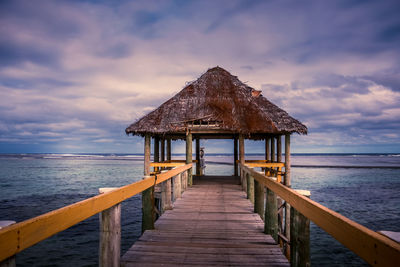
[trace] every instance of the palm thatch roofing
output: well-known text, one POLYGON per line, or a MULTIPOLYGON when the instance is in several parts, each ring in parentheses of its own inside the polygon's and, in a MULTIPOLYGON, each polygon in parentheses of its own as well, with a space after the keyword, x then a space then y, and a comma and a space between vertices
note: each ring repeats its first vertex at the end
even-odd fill
POLYGON ((267 135, 277 135, 291 133, 307 134, 307 127, 280 108, 269 101, 258 91, 241 82, 238 78, 219 66, 210 69, 195 81, 189 84, 173 97, 154 110, 126 128, 126 134, 140 135, 149 134, 153 136, 160 135, 164 136, 168 135, 177 138, 183 137, 189 129, 193 134, 204 135, 231 135, 244 134, 251 139, 262 139, 267 135))

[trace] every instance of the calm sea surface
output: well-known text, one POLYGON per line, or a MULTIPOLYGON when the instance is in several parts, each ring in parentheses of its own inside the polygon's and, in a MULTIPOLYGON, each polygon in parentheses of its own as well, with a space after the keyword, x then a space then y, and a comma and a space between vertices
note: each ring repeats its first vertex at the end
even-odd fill
MULTIPOLYGON (((10 220, 21 221, 87 198, 96 195, 99 187, 117 187, 140 180, 143 172, 142 155, 127 155, 27 154, 10 155, 0 154, 0 220, 10 220)), ((311 190, 312 199, 375 231, 384 230, 400 232, 400 154, 379 154, 359 155, 355 154, 307 155, 292 155, 292 180, 293 188, 311 190)), ((98 261, 98 234, 99 223, 96 215, 71 228, 52 237, 22 252, 17 255, 17 265, 22 266, 96 266, 98 261)), ((367 266, 365 263, 318 227, 311 224, 311 261, 313 266, 367 266)), ((124 253, 140 235, 141 223, 141 209, 140 194, 122 203, 122 249, 124 253)), ((233 155, 206 155, 207 166, 205 174, 230 175, 234 172, 232 166, 227 164, 233 161, 233 155)), ((245 155, 250 159, 262 159, 263 155, 245 155)), ((183 158, 183 154, 176 157, 183 158)))

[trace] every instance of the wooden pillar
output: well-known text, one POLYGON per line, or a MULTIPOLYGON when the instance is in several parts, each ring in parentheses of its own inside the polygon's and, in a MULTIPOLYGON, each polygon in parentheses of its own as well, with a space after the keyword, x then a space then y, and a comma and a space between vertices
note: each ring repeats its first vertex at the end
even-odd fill
MULTIPOLYGON (((287 187, 291 188, 291 179, 290 174, 291 176, 290 155, 290 134, 286 134, 285 137, 285 178, 284 183, 287 187)), ((289 203, 286 202, 285 207, 285 235, 287 239, 291 242, 290 239, 291 214, 290 209, 291 209, 289 203)), ((290 255, 290 250, 285 253, 290 255)))
POLYGON ((261 218, 264 218, 264 188, 263 184, 259 183, 258 181, 254 179, 254 212, 259 214, 261 218))
POLYGON ((155 138, 154 136, 154 147, 153 147, 154 149, 153 154, 154 162, 159 162, 159 153, 160 149, 159 148, 160 139, 157 135, 155 138))
POLYGON ((270 146, 271 150, 271 154, 270 156, 271 158, 271 162, 276 162, 275 151, 275 137, 272 137, 270 138, 271 142, 270 146))
MULTIPOLYGON (((298 267, 296 266, 303 267, 310 266, 310 220, 292 207, 290 210, 290 260, 291 266, 298 267)), ((299 190, 298 192, 305 196, 309 197, 311 192, 304 190, 299 190)))
MULTIPOLYGON (((186 164, 192 163, 192 135, 190 131, 188 131, 186 135, 186 164)), ((193 182, 192 177, 192 168, 188 169, 188 185, 191 186, 192 186, 193 182)))
MULTIPOLYGON (((161 183, 161 209, 160 211, 162 215, 166 210, 168 210, 172 209, 171 196, 171 179, 168 179, 168 180, 161 183)), ((165 171, 162 172, 166 172, 166 169, 165 171)))
MULTIPOLYGON (((99 213, 100 226, 99 255, 99 266, 120 266, 121 240, 121 203, 114 206, 99 213)), ((116 189, 117 188, 100 188, 99 190, 100 194, 116 189)))
MULTIPOLYGON (((142 192, 142 234, 145 230, 154 229, 155 214, 154 201, 154 186, 147 189, 142 192)), ((150 152, 151 144, 150 135, 146 133, 145 137, 144 148, 144 175, 145 175, 143 179, 147 178, 150 174, 150 152)))
POLYGON ((200 139, 198 136, 196 139, 196 153, 195 151, 196 155, 196 175, 201 175, 200 168, 200 139))
POLYGON ((180 174, 181 189, 181 193, 182 192, 186 191, 187 187, 187 172, 184 172, 180 174))
POLYGON ((233 140, 234 142, 234 175, 237 176, 238 176, 238 161, 237 163, 238 159, 238 138, 235 136, 233 140))
POLYGON ((274 192, 271 190, 267 188, 266 193, 266 202, 264 226, 264 233, 272 236, 277 243, 278 241, 278 224, 277 203, 277 198, 274 192))
POLYGON ((172 178, 173 180, 173 197, 174 201, 181 197, 182 188, 181 181, 181 175, 183 174, 178 174, 172 178))
POLYGON ((171 156, 171 138, 167 138, 167 161, 170 161, 172 157, 171 156))
MULTIPOLYGON (((12 256, 0 262, 0 267, 16 267, 16 259, 15 255, 12 256)), ((8 226, 13 224, 17 222, 9 220, 3 220, 5 221, 0 221, 0 229, 1 229, 8 226)))
POLYGON ((268 136, 265 140, 265 160, 270 161, 271 161, 270 150, 270 139, 268 136))
POLYGON ((249 174, 246 175, 247 181, 247 197, 251 202, 252 203, 254 204, 254 178, 249 174))
POLYGON ((282 162, 282 148, 281 137, 280 135, 276 137, 277 143, 276 142, 277 158, 277 162, 282 162))
POLYGON ((163 136, 160 141, 161 141, 161 162, 164 162, 165 160, 165 140, 163 136))
MULTIPOLYGON (((239 158, 240 164, 244 164, 245 162, 245 152, 244 141, 244 137, 241 133, 239 136, 239 158)), ((247 185, 246 175, 243 174, 241 178, 241 181, 244 191, 247 185)), ((242 173, 242 170, 241 171, 242 173)))
POLYGON ((290 134, 286 134, 285 137, 285 177, 284 184, 289 187, 291 186, 291 174, 290 151, 290 134))

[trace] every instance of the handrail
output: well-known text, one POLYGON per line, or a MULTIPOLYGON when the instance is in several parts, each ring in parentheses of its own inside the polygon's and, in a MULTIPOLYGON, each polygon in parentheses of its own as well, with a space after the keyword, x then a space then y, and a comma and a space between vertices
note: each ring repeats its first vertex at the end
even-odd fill
POLYGON ((57 233, 67 229, 72 226, 127 199, 155 185, 163 182, 191 168, 193 164, 187 164, 173 169, 169 171, 155 176, 151 176, 139 181, 116 189, 109 192, 98 195, 30 219, 11 225, 0 230, 0 262, 43 240, 48 238, 57 233))
POLYGON ((301 195, 294 190, 287 187, 275 181, 271 178, 263 175, 247 166, 240 164, 242 170, 248 173, 256 180, 288 202, 291 206, 308 218, 348 248, 354 252, 368 263, 374 266, 396 266, 400 261, 400 244, 351 220, 336 212, 331 210, 324 206, 306 197, 301 195))
POLYGON ((150 165, 150 167, 173 167, 185 165, 185 163, 183 162, 151 162, 150 165))
POLYGON ((284 167, 285 165, 285 163, 277 162, 268 163, 256 162, 252 163, 254 162, 247 163, 247 161, 245 164, 251 167, 258 167, 271 168, 284 167))

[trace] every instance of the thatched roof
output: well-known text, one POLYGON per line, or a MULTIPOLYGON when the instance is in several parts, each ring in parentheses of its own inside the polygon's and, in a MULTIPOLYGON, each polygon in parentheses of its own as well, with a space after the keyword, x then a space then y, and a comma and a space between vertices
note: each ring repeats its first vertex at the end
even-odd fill
POLYGON ((126 134, 143 135, 148 133, 152 135, 174 135, 185 134, 188 129, 195 133, 214 133, 245 134, 249 136, 267 134, 281 134, 292 133, 307 134, 307 127, 261 95, 261 91, 256 90, 241 82, 237 77, 220 67, 210 69, 198 79, 188 85, 177 94, 159 107, 126 128, 126 134))

